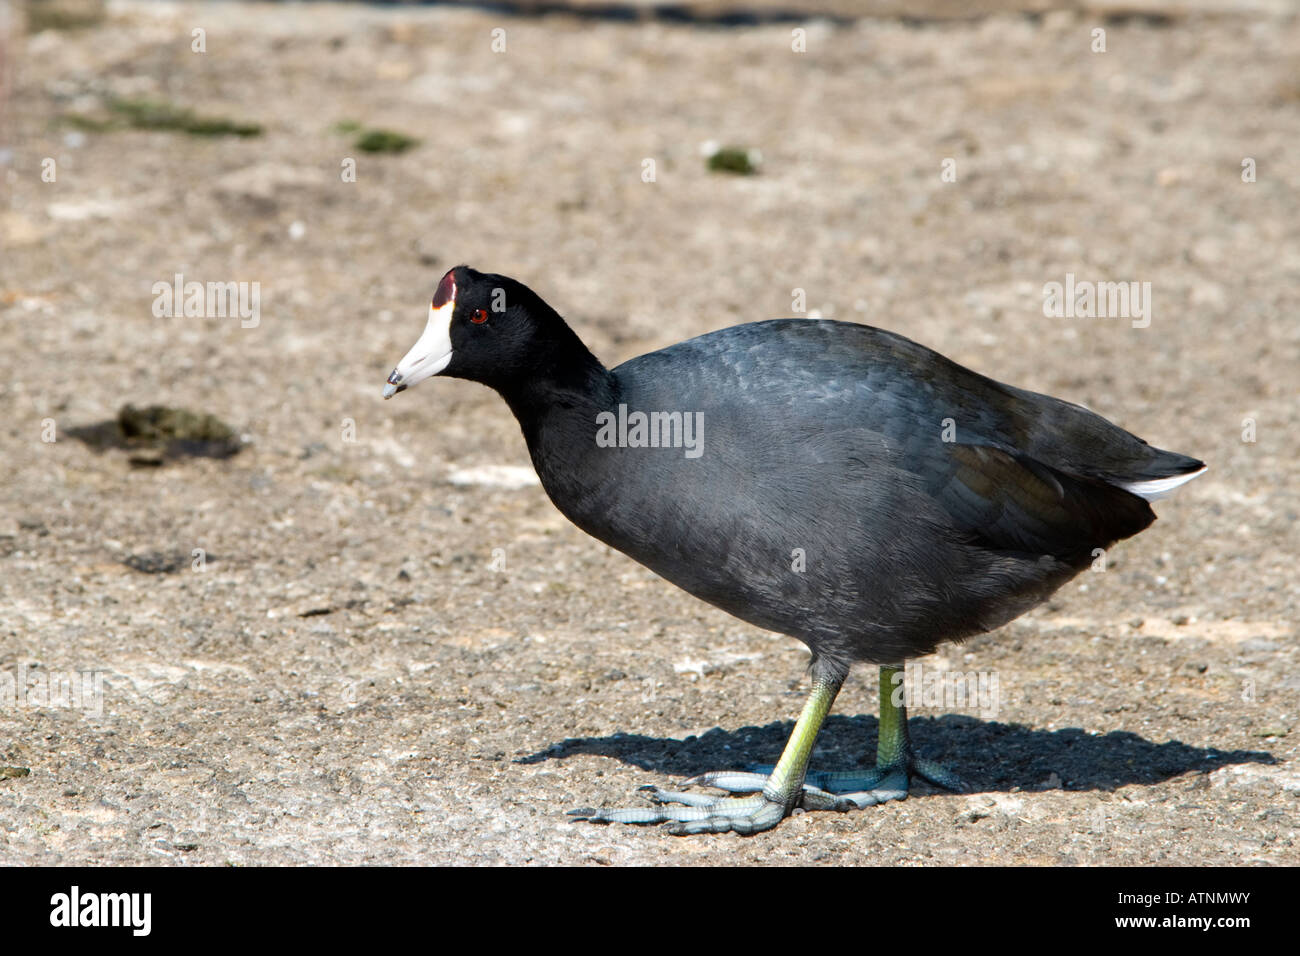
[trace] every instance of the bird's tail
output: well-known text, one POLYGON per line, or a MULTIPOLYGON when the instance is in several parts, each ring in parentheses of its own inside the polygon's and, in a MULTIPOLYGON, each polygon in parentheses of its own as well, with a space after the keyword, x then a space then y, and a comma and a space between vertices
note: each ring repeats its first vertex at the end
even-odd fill
POLYGON ((1151 501, 1167 497, 1178 487, 1202 474, 1207 468, 1204 462, 1175 452, 1153 449, 1156 453, 1145 465, 1142 474, 1116 480, 1112 483, 1135 495, 1151 501))

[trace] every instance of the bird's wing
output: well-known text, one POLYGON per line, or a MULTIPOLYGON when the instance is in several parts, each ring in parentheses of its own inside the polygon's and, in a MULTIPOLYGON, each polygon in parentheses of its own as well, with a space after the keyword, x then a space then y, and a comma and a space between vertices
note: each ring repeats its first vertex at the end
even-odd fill
POLYGON ((1045 554, 1071 561, 1085 559, 1090 551, 1139 532, 1155 519, 1146 501, 1106 482, 1069 475, 1022 454, 990 445, 949 443, 947 461, 941 470, 930 464, 928 487, 934 498, 952 518, 957 527, 984 545, 1000 550, 1045 554))

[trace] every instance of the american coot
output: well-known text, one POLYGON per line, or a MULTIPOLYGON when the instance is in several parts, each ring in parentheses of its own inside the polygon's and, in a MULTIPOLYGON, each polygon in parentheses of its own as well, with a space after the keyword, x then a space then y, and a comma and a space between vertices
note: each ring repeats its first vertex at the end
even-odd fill
POLYGON ((438 285, 424 333, 387 379, 386 398, 438 373, 495 388, 516 415, 543 486, 555 505, 579 527, 694 595, 752 624, 798 638, 812 649, 812 692, 775 767, 707 773, 687 781, 743 796, 658 790, 645 808, 572 811, 591 822, 670 823, 674 833, 757 832, 774 826, 795 808, 844 810, 904 797, 912 774, 949 789, 965 789, 953 773, 913 753, 905 713, 891 692, 903 662, 940 644, 999 627, 1037 604, 1095 560, 1094 551, 1143 530, 1155 519, 1146 499, 1160 497, 1205 468, 1194 458, 1157 449, 1078 405, 997 383, 897 334, 846 322, 783 318, 722 329, 606 369, 550 306, 516 280, 457 266, 438 285), (855 661, 880 665, 881 701, 876 767, 867 773, 809 773, 809 754, 842 683, 855 661))

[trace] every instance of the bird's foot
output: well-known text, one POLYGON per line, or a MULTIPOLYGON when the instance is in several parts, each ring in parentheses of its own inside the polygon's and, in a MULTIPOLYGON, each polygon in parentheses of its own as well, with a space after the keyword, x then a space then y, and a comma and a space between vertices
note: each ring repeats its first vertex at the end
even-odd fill
POLYGON ((642 808, 614 809, 582 809, 569 811, 570 816, 596 823, 658 824, 667 823, 667 831, 675 835, 733 832, 747 835, 774 828, 788 813, 785 803, 767 797, 761 792, 768 778, 754 774, 705 774, 684 782, 683 787, 708 782, 707 778, 718 776, 755 778, 752 785, 718 788, 751 795, 741 797, 731 796, 721 797, 703 793, 665 790, 651 784, 640 789, 647 792, 655 805, 642 808))
MULTIPOLYGON (((639 789, 648 792, 655 806, 624 809, 585 809, 570 811, 569 815, 595 823, 622 823, 648 825, 668 823, 667 831, 676 835, 733 831, 747 835, 775 827, 788 813, 785 803, 764 795, 773 767, 753 767, 753 772, 723 771, 706 773, 684 781, 683 787, 706 786, 745 796, 717 796, 706 793, 664 789, 651 785, 639 789)), ((953 774, 935 762, 914 757, 906 763, 859 772, 809 772, 790 809, 844 812, 907 797, 910 773, 946 789, 963 792, 968 788, 953 774)))
MULTIPOLYGON (((810 796, 816 801, 824 800, 823 795, 831 797, 834 805, 824 808, 840 810, 865 807, 907 798, 911 777, 918 777, 938 787, 959 793, 969 792, 969 787, 955 774, 937 762, 916 756, 911 756, 885 765, 878 765, 870 770, 841 772, 810 771, 805 775, 804 794, 805 809, 824 809, 807 806, 810 796)), ((753 766, 753 775, 760 776, 771 771, 771 767, 753 766)))

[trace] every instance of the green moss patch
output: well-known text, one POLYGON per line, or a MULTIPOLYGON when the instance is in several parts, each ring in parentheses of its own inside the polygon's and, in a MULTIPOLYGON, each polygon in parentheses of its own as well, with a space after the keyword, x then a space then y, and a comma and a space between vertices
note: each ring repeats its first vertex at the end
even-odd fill
POLYGON ((249 137, 261 135, 263 129, 259 124, 234 120, 227 118, 197 114, 192 110, 167 101, 144 98, 113 98, 107 104, 108 116, 76 113, 65 114, 60 118, 63 123, 89 132, 101 132, 125 129, 138 129, 158 131, 173 131, 198 136, 230 136, 249 137))
POLYGON ((754 175, 758 169, 754 151, 742 147, 730 146, 725 146, 710 155, 707 160, 708 170, 716 172, 722 172, 740 175, 754 175))
POLYGON ((401 153, 419 144, 418 139, 394 131, 379 129, 371 129, 360 132, 355 141, 355 146, 362 151, 374 153, 401 153))
POLYGON ((187 457, 228 458, 240 451, 243 445, 234 429, 214 415, 161 405, 139 408, 128 403, 120 409, 117 418, 96 424, 68 429, 68 434, 101 451, 111 448, 128 451, 133 465, 162 465, 166 460, 187 457))

